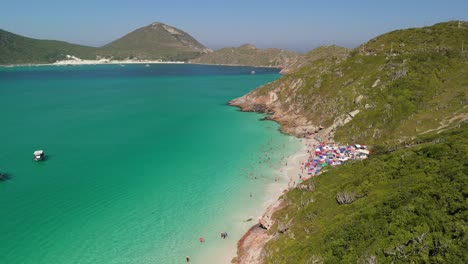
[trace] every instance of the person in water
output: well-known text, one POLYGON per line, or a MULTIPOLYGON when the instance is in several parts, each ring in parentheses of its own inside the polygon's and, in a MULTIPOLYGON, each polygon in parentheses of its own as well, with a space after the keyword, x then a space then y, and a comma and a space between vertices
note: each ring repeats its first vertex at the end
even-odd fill
POLYGON ((191 262, 190 261, 190 260, 189 256, 186 256, 185 258, 187 263, 191 262))
POLYGON ((222 232, 221 234, 221 238, 226 239, 228 234, 226 233, 228 232, 222 232))

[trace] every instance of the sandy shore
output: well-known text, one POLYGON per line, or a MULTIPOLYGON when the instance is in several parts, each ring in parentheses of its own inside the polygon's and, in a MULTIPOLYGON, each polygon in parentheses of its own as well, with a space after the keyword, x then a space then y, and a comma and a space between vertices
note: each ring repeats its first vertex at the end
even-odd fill
POLYGON ((300 150, 283 161, 280 170, 281 179, 269 186, 266 197, 267 208, 256 224, 251 227, 238 242, 237 247, 237 256, 231 261, 234 263, 261 263, 262 252, 264 245, 273 237, 266 232, 273 225, 272 216, 275 212, 283 207, 282 199, 279 198, 283 194, 300 183, 300 178, 305 176, 301 170, 301 165, 306 162, 309 156, 306 150, 311 148, 309 147, 318 143, 312 139, 301 139, 301 146, 300 150))
POLYGON ((71 59, 67 60, 58 61, 53 63, 37 64, 28 64, 6 65, 0 65, 0 67, 7 67, 30 66, 68 66, 91 65, 101 65, 105 64, 118 65, 123 64, 121 65, 128 64, 186 64, 182 61, 171 61, 149 60, 108 60, 110 59, 92 60, 71 59))
POLYGON ((241 67, 264 68, 269 68, 282 69, 281 67, 273 66, 255 66, 249 65, 227 64, 218 64, 200 63, 196 63, 180 61, 171 61, 149 60, 111 60, 107 59, 95 60, 69 59, 71 60, 66 60, 58 61, 53 63, 35 64, 22 64, 4 65, 0 65, 0 67, 8 67, 31 66, 70 66, 89 65, 118 64, 178 64, 204 65, 213 66, 222 66, 241 67))

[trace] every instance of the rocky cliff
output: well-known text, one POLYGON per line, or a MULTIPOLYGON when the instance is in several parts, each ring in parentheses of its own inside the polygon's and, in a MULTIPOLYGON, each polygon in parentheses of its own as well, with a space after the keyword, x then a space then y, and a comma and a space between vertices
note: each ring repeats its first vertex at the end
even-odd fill
POLYGON ((258 88, 245 95, 230 102, 231 105, 238 106, 244 111, 254 111, 268 113, 270 117, 281 124, 284 132, 302 136, 312 133, 322 128, 326 129, 329 137, 344 142, 386 143, 384 144, 403 142, 432 129, 445 129, 466 120, 467 116, 468 67, 467 60, 467 53, 461 51, 461 43, 468 43, 468 22, 459 27, 457 22, 447 22, 428 27, 394 31, 375 38, 353 50, 347 55, 319 58, 310 63, 275 81, 258 88))

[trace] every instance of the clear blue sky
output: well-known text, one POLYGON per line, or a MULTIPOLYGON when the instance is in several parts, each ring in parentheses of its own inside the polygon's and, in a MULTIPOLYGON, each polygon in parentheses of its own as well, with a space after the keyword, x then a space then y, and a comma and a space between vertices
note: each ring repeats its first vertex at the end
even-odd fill
POLYGON ((300 51, 304 51, 326 44, 336 44, 350 47, 354 47, 378 35, 396 29, 429 25, 442 21, 455 20, 468 20, 468 0, 405 0, 381 1, 364 0, 360 1, 332 0, 325 1, 303 0, 272 0, 268 1, 220 0, 216 1, 200 0, 187 1, 175 0, 168 1, 150 0, 77 0, 73 1, 63 0, 18 0, 10 1, 4 0, 0 7, 0 28, 22 35, 44 39, 56 39, 85 45, 100 46, 118 38, 135 29, 157 21, 177 27, 187 32, 209 47, 215 49, 227 46, 237 46, 248 42, 262 48, 275 47, 300 51))

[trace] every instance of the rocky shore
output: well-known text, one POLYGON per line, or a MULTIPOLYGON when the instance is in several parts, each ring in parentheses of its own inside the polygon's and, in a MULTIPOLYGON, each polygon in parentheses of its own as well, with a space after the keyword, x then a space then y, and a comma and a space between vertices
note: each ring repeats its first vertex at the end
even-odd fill
MULTIPOLYGON (((338 120, 331 125, 332 126, 324 127, 319 124, 314 124, 304 116, 294 111, 294 106, 284 107, 278 99, 278 94, 276 90, 282 89, 279 87, 265 94, 258 94, 257 88, 256 89, 241 97, 234 99, 228 103, 229 105, 238 107, 245 112, 253 112, 264 113, 268 115, 266 119, 278 122, 281 126, 281 130, 283 133, 295 136, 299 138, 304 138, 320 132, 324 141, 327 142, 333 142, 333 138, 336 127, 350 121, 351 119, 343 121, 344 120, 338 120)), ((296 85, 302 85, 293 83, 292 88, 296 85)))
MULTIPOLYGON (((282 169, 289 181, 288 188, 284 189, 283 194, 287 193, 290 189, 296 187, 296 181, 292 180, 301 172, 300 168, 303 163, 307 161, 308 154, 307 151, 308 147, 317 143, 313 138, 305 139, 309 130, 319 132, 320 127, 302 125, 294 121, 294 117, 287 115, 271 106, 268 97, 264 97, 254 98, 250 93, 242 97, 232 100, 228 105, 239 107, 241 111, 265 113, 270 115, 266 118, 278 122, 281 126, 281 131, 299 138, 303 138, 304 147, 295 155, 288 157, 287 166, 282 169)), ((261 263, 263 256, 263 249, 267 242, 274 238, 275 234, 270 234, 268 231, 275 223, 273 216, 275 212, 283 208, 285 203, 280 196, 275 202, 268 206, 262 217, 258 219, 258 223, 252 226, 237 243, 237 256, 230 261, 236 264, 257 263, 261 263)), ((322 130, 321 133, 328 133, 327 130, 322 130)))
POLYGON ((231 262, 236 264, 249 263, 260 263, 262 259, 262 252, 264 247, 269 240, 273 238, 273 235, 268 234, 268 230, 273 224, 272 216, 276 211, 281 209, 284 205, 283 201, 280 199, 273 204, 269 206, 264 214, 258 223, 251 227, 237 243, 237 256, 231 262))
MULTIPOLYGON (((302 139, 305 147, 302 154, 290 158, 288 167, 294 171, 288 174, 290 178, 295 177, 300 171, 301 162, 306 162, 308 156, 306 150, 309 147, 318 143, 311 135, 317 135, 323 139, 325 143, 333 143, 333 137, 335 128, 342 123, 336 123, 326 128, 319 125, 314 125, 304 117, 288 109, 281 104, 275 89, 265 94, 258 94, 258 89, 256 89, 243 96, 230 101, 228 105, 239 107, 241 111, 248 112, 255 112, 264 113, 268 115, 266 119, 278 122, 281 126, 282 132, 302 139)), ((268 231, 274 224, 273 214, 277 211, 284 207, 284 201, 280 198, 268 207, 262 216, 255 225, 250 228, 238 242, 237 247, 237 256, 232 259, 232 263, 239 264, 247 264, 262 263, 264 247, 269 240, 273 239, 275 235, 269 233, 268 231)), ((285 191, 286 192, 296 184, 290 184, 285 191)), ((293 83, 292 85, 302 85, 293 83)))

